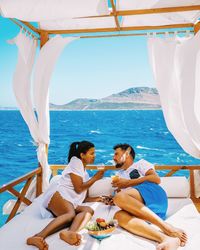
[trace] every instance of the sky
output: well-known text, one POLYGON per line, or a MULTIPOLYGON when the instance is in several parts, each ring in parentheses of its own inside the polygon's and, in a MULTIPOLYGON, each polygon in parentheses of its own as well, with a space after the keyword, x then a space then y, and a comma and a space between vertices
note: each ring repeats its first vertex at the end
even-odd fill
MULTIPOLYGON (((51 78, 50 89, 50 102, 56 104, 65 104, 77 98, 102 98, 129 88, 139 86, 145 86, 154 87, 154 80, 148 58, 147 41, 146 37, 119 37, 115 38, 107 38, 81 39, 75 40, 66 47, 56 63, 54 71, 51 78)), ((0 106, 7 107, 17 107, 12 88, 12 78, 17 62, 17 49, 15 45, 9 45, 6 41, 18 35, 19 27, 7 19, 0 17, 0 106)))

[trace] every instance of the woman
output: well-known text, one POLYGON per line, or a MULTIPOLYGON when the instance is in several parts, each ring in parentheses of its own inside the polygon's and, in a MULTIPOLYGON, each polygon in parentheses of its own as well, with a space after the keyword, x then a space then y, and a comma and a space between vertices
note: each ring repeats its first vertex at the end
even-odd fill
MULTIPOLYGON (((36 246, 41 250, 48 250, 48 245, 45 240, 46 237, 66 227, 70 226, 69 230, 64 230, 60 232, 60 238, 66 242, 72 245, 79 245, 81 241, 81 236, 77 232, 85 226, 90 219, 93 214, 93 211, 90 207, 81 205, 86 198, 88 188, 95 182, 103 177, 105 171, 98 171, 93 177, 89 179, 89 176, 86 170, 86 165, 94 163, 95 157, 95 148, 93 143, 86 141, 72 143, 69 150, 68 159, 68 166, 64 170, 61 177, 56 186, 56 188, 50 197, 47 195, 44 199, 48 198, 47 203, 46 209, 52 213, 55 217, 42 231, 31 237, 27 239, 27 244, 36 246)), ((99 198, 93 198, 93 201, 103 201, 99 198)))
POLYGON ((118 167, 122 168, 119 172, 119 178, 115 178, 113 181, 113 186, 122 191, 117 193, 114 198, 114 204, 122 209, 115 214, 115 219, 117 219, 120 226, 132 233, 139 235, 158 242, 157 250, 173 250, 178 249, 179 245, 184 246, 187 240, 187 234, 182 230, 174 227, 164 221, 167 210, 167 196, 164 190, 158 185, 160 182, 160 178, 154 170, 154 166, 145 160, 141 160, 135 163, 134 161, 135 153, 132 147, 128 144, 119 144, 113 147, 115 151, 113 159, 118 167), (158 231, 146 222, 149 222, 159 227, 162 231, 158 231))

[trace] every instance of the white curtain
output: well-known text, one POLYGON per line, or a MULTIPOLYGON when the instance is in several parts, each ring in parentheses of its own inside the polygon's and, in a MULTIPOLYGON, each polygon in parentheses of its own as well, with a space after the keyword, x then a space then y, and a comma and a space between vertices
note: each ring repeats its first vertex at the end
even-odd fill
POLYGON ((49 121, 49 87, 51 75, 53 71, 56 61, 64 48, 68 44, 74 40, 78 39, 78 37, 68 37, 64 38, 58 35, 49 40, 42 48, 40 52, 39 56, 36 62, 34 75, 33 86, 34 101, 37 114, 38 118, 39 131, 40 137, 38 151, 38 159, 43 167, 43 192, 48 187, 49 181, 50 172, 46 156, 45 148, 45 144, 49 144, 49 128, 50 130, 49 121))
MULTIPOLYGON (((200 32, 193 37, 180 38, 176 37, 169 38, 169 37, 164 38, 150 37, 148 40, 149 56, 153 71, 157 88, 160 96, 163 113, 167 126, 169 130, 183 149, 188 153, 194 157, 200 159, 200 137, 199 108, 197 108, 200 97, 200 92, 196 90, 200 88, 199 74, 200 60, 200 32)), ((196 190, 198 194, 200 197, 200 190, 196 190)))
POLYGON ((18 60, 15 72, 13 78, 13 87, 15 96, 21 113, 23 117, 29 128, 31 135, 35 142, 38 142, 38 126, 36 118, 34 112, 31 97, 31 76, 37 45, 37 40, 33 40, 28 36, 20 31, 20 33, 10 42, 15 43, 18 48, 18 60))
MULTIPOLYGON (((13 85, 14 91, 19 108, 22 115, 29 128, 31 135, 38 147, 37 152, 37 156, 42 168, 43 176, 43 181, 42 190, 44 191, 48 188, 51 172, 48 163, 46 152, 46 144, 50 144, 49 133, 49 97, 48 99, 50 79, 53 69, 57 59, 64 48, 68 44, 72 41, 79 38, 77 37, 70 37, 64 38, 60 36, 56 36, 51 39, 44 45, 40 51, 35 67, 33 86, 33 93, 37 117, 35 115, 31 97, 31 75, 37 46, 37 42, 25 34, 20 32, 17 37, 8 42, 17 44, 18 50, 18 60, 13 79, 13 85)), ((34 179, 29 188, 26 197, 32 200, 35 198, 36 190, 36 180, 34 179)), ((9 201, 4 205, 3 210, 4 214, 8 213, 13 206, 13 201, 9 201)))

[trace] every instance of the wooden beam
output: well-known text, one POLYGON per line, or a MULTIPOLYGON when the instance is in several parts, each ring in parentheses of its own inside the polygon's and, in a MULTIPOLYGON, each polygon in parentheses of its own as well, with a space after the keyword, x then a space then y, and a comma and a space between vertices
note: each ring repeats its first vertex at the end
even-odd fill
POLYGON ((40 30, 32 25, 30 22, 26 22, 21 20, 18 20, 30 29, 36 33, 38 33, 39 35, 40 31, 40 30))
MULTIPOLYGON (((86 36, 80 36, 81 39, 94 38, 102 38, 117 37, 122 37, 137 36, 147 36, 150 34, 147 32, 143 33, 135 33, 129 34, 131 33, 125 34, 120 34, 122 33, 118 34, 106 35, 102 35, 86 36)), ((188 32, 189 31, 184 30, 180 30, 182 31, 176 31, 177 34, 180 34, 188 32)), ((166 33, 167 32, 152 32, 155 33, 157 35, 165 35, 166 33)), ((175 34, 175 32, 173 31, 169 32, 168 33, 169 34, 175 34)), ((193 31, 191 31, 189 32, 193 33, 193 31)))
POLYGON ((190 170, 190 189, 191 199, 195 199, 196 198, 195 193, 195 189, 194 174, 194 170, 190 170))
POLYGON ((170 177, 171 176, 179 170, 180 169, 174 169, 176 170, 172 170, 168 172, 165 176, 166 177, 170 177))
POLYGON ((43 170, 42 172, 42 168, 40 164, 39 162, 38 167, 40 169, 40 173, 36 176, 36 197, 38 197, 42 192, 42 180, 43 182, 42 174, 43 170))
POLYGON ((22 194, 17 191, 13 188, 10 187, 8 190, 9 192, 18 198, 22 201, 27 205, 30 205, 32 202, 28 199, 27 198, 22 196, 22 194))
MULTIPOLYGON (((20 206, 21 202, 21 198, 18 198, 18 199, 15 204, 7 220, 6 219, 6 223, 12 219, 14 217, 18 210, 20 206)), ((27 181, 21 193, 21 196, 24 197, 32 181, 32 178, 34 177, 30 177, 27 181)))
POLYGON ((42 48, 46 43, 49 39, 49 35, 48 31, 41 31, 40 34, 40 48, 42 48))
POLYGON ((10 20, 22 29, 23 29, 34 38, 37 39, 39 38, 34 34, 28 30, 26 26, 22 25, 19 23, 17 23, 19 22, 14 19, 10 18, 9 17, 10 20))
POLYGON ((33 176, 37 175, 37 174, 41 173, 41 169, 37 168, 37 169, 17 179, 13 181, 8 183, 9 184, 3 185, 0 189, 0 193, 1 193, 8 190, 8 189, 13 187, 14 186, 15 186, 20 183, 28 179, 33 176))
MULTIPOLYGON (((173 165, 155 165, 155 169, 158 170, 172 170, 176 172, 176 171, 181 170, 200 170, 200 166, 192 165, 185 166, 173 165)), ((57 172, 55 171, 62 170, 68 166, 66 165, 50 165, 51 170, 57 172)), ((114 167, 116 166, 111 165, 107 165, 106 168, 106 170, 119 170, 119 168, 114 167)), ((86 166, 87 169, 92 170, 96 170, 97 168, 97 166, 95 165, 89 165, 91 166, 86 166)))
MULTIPOLYGON (((193 29, 194 24, 192 23, 186 23, 184 24, 177 24, 171 25, 173 24, 168 25, 150 26, 136 26, 124 27, 120 27, 120 30, 123 31, 128 31, 147 30, 151 30, 166 29, 181 28, 185 28, 192 27, 193 29)), ((41 30, 41 34, 42 32, 46 32, 49 34, 73 34, 84 33, 88 33, 111 32, 116 32, 119 30, 116 28, 96 28, 94 29, 86 29, 68 30, 41 30)))
POLYGON ((125 27, 121 27, 121 31, 125 31, 140 30, 152 30, 165 29, 180 28, 193 27, 193 24, 192 23, 188 23, 186 24, 182 24, 168 25, 152 26, 139 26, 125 27))
MULTIPOLYGON (((158 29, 186 27, 188 27, 187 24, 172 25, 158 26, 152 26, 130 27, 126 27, 120 28, 118 17, 118 16, 137 15, 152 14, 167 13, 174 12, 195 11, 200 10, 200 5, 188 6, 169 7, 161 8, 145 9, 133 10, 129 10, 117 11, 113 0, 110 0, 112 5, 113 11, 108 15, 93 16, 81 17, 79 18, 92 18, 105 17, 109 17, 114 16, 117 27, 118 28, 104 28, 92 29, 70 30, 42 30, 35 27, 29 22, 27 22, 19 20, 20 22, 33 31, 38 34, 45 32, 47 32, 50 34, 65 34, 84 33, 105 32, 113 32, 121 30, 141 30, 158 29), (159 27, 161 28, 156 28, 159 27)), ((189 27, 191 27, 191 24, 189 24, 189 27)))
POLYGON ((117 14, 116 13, 116 8, 114 2, 114 0, 110 0, 112 7, 114 17, 117 29, 118 29, 119 32, 120 30, 120 26, 117 14))
POLYGON ((194 34, 196 34, 200 29, 200 21, 198 21, 194 26, 194 34))

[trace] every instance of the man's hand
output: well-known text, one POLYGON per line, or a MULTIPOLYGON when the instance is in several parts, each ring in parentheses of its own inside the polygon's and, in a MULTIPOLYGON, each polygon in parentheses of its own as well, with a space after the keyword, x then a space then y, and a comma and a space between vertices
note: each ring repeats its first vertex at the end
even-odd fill
POLYGON ((124 178, 120 178, 116 181, 112 182, 112 186, 117 188, 120 189, 127 188, 129 183, 129 180, 124 178))

